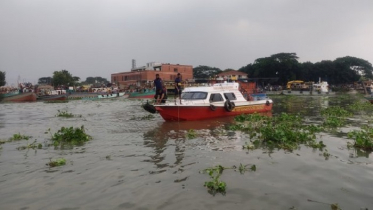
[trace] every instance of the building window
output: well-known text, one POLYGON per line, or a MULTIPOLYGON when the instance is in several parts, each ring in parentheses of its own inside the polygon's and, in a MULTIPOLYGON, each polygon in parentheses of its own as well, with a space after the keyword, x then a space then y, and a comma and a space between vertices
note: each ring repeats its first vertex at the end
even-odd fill
POLYGON ((178 72, 178 69, 176 68, 174 68, 174 72, 178 72))

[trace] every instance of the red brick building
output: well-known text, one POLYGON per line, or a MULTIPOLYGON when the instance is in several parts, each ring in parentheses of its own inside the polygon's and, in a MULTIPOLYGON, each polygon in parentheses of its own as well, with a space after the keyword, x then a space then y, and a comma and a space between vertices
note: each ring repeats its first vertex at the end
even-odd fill
POLYGON ((149 62, 146 66, 138 67, 133 67, 130 72, 125 72, 115 73, 111 74, 111 83, 116 84, 122 88, 130 85, 143 86, 151 86, 156 76, 154 75, 159 74, 161 79, 166 83, 170 83, 174 81, 177 75, 177 73, 181 73, 182 80, 187 81, 193 80, 193 67, 190 65, 183 65, 177 64, 163 63, 149 62))

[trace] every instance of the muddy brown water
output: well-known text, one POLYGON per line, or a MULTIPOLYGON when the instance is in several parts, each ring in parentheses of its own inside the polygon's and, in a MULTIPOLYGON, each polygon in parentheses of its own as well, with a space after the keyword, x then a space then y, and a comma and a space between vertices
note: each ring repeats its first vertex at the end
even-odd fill
MULTIPOLYGON (((346 133, 372 121, 371 113, 359 113, 348 119, 349 124, 336 131, 318 135, 318 140, 322 140, 331 156, 326 160, 321 151, 303 146, 292 152, 277 150, 270 152, 265 149, 243 150, 242 147, 250 138, 242 132, 227 131, 224 127, 232 122, 233 118, 222 118, 204 121, 186 122, 166 122, 158 115, 148 121, 140 119, 148 114, 139 106, 145 101, 124 99, 95 101, 72 101, 62 104, 28 103, 0 104, 0 139, 5 140, 18 133, 33 137, 29 140, 12 141, 1 145, 0 154, 0 209, 31 209, 71 210, 80 209, 132 209, 136 210, 157 209, 250 209, 254 210, 283 209, 300 209, 304 210, 331 209, 329 204, 336 203, 343 210, 373 208, 373 160, 371 154, 346 148, 348 140, 346 133), (84 145, 64 150, 46 146, 50 141, 50 134, 45 132, 49 129, 54 133, 63 126, 68 127, 79 127, 83 125, 93 139, 84 145), (203 183, 211 179, 200 170, 218 165, 229 167, 241 164, 256 164, 257 171, 241 174, 233 170, 225 170, 220 178, 227 184, 226 194, 210 195, 203 183), (50 168, 46 165, 49 160, 64 157, 68 161, 65 166, 50 168), (43 149, 17 150, 17 147, 27 145, 35 140, 43 145, 43 149), (55 117, 57 110, 66 111, 83 117, 67 118, 55 117), (198 138, 192 139, 186 138, 190 128, 196 132, 198 138), (312 202, 308 200, 320 201, 327 204, 312 202)), ((293 113, 300 113, 311 123, 320 123, 320 109, 336 105, 345 106, 358 99, 350 96, 318 97, 314 96, 296 97, 273 96, 274 103, 273 116, 282 112, 293 113)))

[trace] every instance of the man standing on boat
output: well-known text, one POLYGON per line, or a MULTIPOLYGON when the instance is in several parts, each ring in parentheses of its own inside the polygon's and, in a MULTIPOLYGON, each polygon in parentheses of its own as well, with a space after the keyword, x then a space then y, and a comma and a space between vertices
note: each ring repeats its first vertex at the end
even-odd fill
POLYGON ((156 103, 154 104, 158 104, 165 103, 165 102, 167 98, 167 90, 165 86, 163 84, 162 89, 160 89, 157 93, 156 103))
POLYGON ((178 73, 176 78, 175 81, 175 106, 176 104, 177 98, 179 98, 180 102, 180 104, 182 104, 181 101, 181 94, 182 92, 181 87, 181 83, 182 81, 180 73, 178 73))
POLYGON ((158 99, 158 96, 160 92, 161 89, 162 91, 163 82, 161 78, 160 79, 159 74, 156 74, 156 79, 154 80, 155 94, 154 98, 157 99, 158 99))

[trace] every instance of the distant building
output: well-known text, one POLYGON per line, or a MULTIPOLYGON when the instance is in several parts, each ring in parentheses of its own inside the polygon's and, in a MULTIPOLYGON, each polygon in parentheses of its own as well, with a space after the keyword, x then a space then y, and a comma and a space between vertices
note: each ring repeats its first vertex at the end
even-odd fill
POLYGON ((136 67, 136 62, 132 59, 132 68, 130 72, 125 72, 115 73, 111 74, 111 82, 121 87, 121 88, 126 87, 130 85, 143 86, 151 86, 156 76, 155 75, 159 73, 160 77, 165 83, 174 81, 178 73, 180 73, 183 80, 186 81, 192 81, 193 77, 193 67, 190 65, 185 65, 165 63, 150 62, 145 65, 147 66, 136 67))
POLYGON ((248 77, 246 73, 234 70, 228 70, 230 71, 225 71, 218 74, 217 75, 216 80, 232 81, 243 80, 247 80, 248 78, 248 77))

